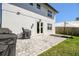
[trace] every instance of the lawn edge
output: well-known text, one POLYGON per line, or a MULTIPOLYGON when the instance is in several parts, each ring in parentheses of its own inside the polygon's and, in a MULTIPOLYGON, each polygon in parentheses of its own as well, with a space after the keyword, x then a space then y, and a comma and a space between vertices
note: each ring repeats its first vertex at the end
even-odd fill
POLYGON ((63 40, 58 42, 54 44, 48 48, 44 50, 37 54, 37 56, 42 56, 40 54, 46 51, 52 47, 53 47, 59 44, 67 39, 68 38, 64 38, 63 40))

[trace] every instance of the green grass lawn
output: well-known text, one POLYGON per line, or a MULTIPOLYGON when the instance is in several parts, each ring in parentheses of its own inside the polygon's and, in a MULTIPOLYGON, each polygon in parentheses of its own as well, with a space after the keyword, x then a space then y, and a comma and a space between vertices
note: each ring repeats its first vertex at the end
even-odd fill
POLYGON ((68 39, 64 41, 53 47, 52 47, 46 51, 38 55, 39 56, 79 56, 79 37, 77 36, 73 36, 73 39, 68 38, 68 39))

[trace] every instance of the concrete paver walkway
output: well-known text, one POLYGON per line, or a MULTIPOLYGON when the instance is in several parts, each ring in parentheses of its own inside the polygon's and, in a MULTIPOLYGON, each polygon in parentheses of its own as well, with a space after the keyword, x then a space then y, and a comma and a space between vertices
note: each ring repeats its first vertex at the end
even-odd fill
POLYGON ((37 37, 34 38, 34 37, 30 39, 19 39, 17 40, 16 53, 17 56, 36 56, 42 52, 46 50, 52 46, 53 46, 65 40, 65 38, 58 37, 50 36, 46 37, 48 36, 41 36, 43 37, 39 36, 37 37))

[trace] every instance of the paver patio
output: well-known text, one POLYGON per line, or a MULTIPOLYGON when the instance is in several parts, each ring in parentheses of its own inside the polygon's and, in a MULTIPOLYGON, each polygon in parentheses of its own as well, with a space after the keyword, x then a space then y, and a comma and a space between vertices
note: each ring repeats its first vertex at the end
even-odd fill
POLYGON ((16 53, 17 56, 36 56, 46 50, 52 46, 54 46, 59 43, 65 40, 66 38, 57 37, 53 36, 40 36, 36 37, 32 37, 31 39, 19 39, 17 40, 16 53))

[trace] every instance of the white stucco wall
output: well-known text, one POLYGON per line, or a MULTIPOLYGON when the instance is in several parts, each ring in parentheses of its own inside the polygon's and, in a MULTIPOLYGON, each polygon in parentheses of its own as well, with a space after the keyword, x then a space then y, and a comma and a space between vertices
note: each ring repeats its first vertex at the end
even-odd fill
POLYGON ((22 27, 24 27, 26 29, 30 29, 32 33, 32 37, 33 36, 39 35, 37 33, 37 27, 36 29, 37 25, 36 25, 40 18, 42 23, 43 21, 43 27, 44 25, 43 29, 43 33, 44 31, 43 36, 44 34, 48 35, 52 33, 54 34, 55 32, 55 20, 53 19, 51 19, 47 17, 45 17, 41 15, 35 13, 21 8, 10 4, 2 4, 2 10, 3 8, 2 13, 2 27, 8 28, 14 32, 12 33, 14 33, 18 34, 22 32, 22 27), (47 23, 51 23, 52 25, 52 30, 47 30, 47 23), (31 25, 34 24, 34 26, 31 30, 31 25), (20 12, 20 14, 18 15, 15 13, 20 12), (29 17, 30 16, 32 17, 29 17))
POLYGON ((37 7, 37 3, 33 3, 33 6, 32 6, 28 3, 20 3, 16 4, 18 3, 13 3, 13 5, 15 5, 28 10, 31 11, 32 11, 38 14, 48 17, 47 12, 48 14, 48 10, 50 10, 52 13, 52 19, 53 19, 55 14, 57 13, 49 7, 42 3, 39 3, 40 7, 41 6, 39 10, 37 7))

